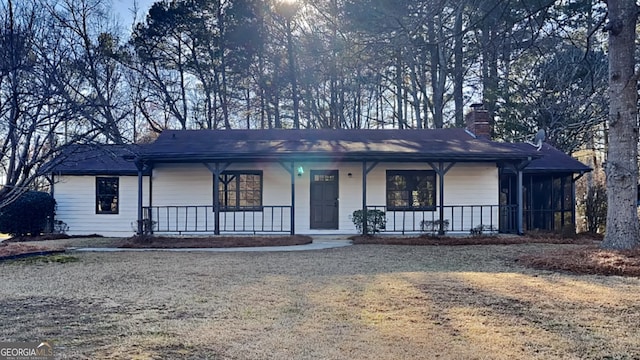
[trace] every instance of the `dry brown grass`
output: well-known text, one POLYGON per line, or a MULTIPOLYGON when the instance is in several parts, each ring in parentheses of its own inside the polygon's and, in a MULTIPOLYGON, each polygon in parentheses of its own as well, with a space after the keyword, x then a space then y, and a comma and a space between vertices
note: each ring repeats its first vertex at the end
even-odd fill
POLYGON ((245 253, 76 253, 77 263, 0 263, 0 340, 53 340, 60 357, 78 359, 501 359, 636 359, 640 357, 640 333, 635 330, 640 322, 640 278, 574 275, 524 268, 515 260, 526 255, 584 248, 577 245, 538 244, 511 246, 398 246, 364 245, 310 252, 245 253))

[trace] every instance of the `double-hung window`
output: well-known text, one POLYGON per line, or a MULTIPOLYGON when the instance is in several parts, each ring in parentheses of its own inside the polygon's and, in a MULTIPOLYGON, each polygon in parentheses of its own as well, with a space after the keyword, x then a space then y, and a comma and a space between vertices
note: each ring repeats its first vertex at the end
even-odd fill
POLYGON ((221 174, 219 179, 220 181, 218 190, 219 194, 220 209, 223 211, 258 211, 262 210, 262 171, 226 171, 221 174))
POLYGON ((119 178, 115 177, 96 177, 96 214, 118 214, 119 210, 119 178))
POLYGON ((387 170, 386 175, 386 196, 387 210, 391 211, 406 210, 412 211, 417 210, 434 210, 436 205, 436 179, 435 172, 430 170, 387 170))

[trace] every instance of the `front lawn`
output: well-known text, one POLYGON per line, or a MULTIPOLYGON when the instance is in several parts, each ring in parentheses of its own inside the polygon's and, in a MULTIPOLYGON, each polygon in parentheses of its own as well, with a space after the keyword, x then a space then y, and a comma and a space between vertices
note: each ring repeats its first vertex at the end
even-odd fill
POLYGON ((469 246, 403 246, 363 245, 319 251, 260 253, 170 253, 166 252, 74 253, 75 262, 20 262, 0 263, 0 339, 26 341, 52 340, 60 357, 79 359, 430 359, 632 359, 640 358, 640 333, 635 330, 640 322, 640 279, 632 277, 577 275, 525 268, 518 259, 539 254, 582 249, 585 245, 528 244, 469 246))

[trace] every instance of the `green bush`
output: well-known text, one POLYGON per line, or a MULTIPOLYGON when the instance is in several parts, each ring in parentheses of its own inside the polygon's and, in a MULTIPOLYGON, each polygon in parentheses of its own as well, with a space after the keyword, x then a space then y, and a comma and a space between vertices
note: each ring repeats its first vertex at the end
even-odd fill
POLYGON ((29 191, 20 196, 17 200, 1 209, 0 210, 0 233, 6 233, 15 236, 37 236, 41 234, 53 220, 55 208, 55 201, 51 195, 45 192, 29 191))
MULTIPOLYGON (((367 234, 374 234, 379 232, 386 227, 386 221, 385 212, 381 210, 367 210, 367 234)), ((363 222, 363 210, 355 210, 352 215, 352 220, 357 229, 359 233, 363 234, 363 222)))

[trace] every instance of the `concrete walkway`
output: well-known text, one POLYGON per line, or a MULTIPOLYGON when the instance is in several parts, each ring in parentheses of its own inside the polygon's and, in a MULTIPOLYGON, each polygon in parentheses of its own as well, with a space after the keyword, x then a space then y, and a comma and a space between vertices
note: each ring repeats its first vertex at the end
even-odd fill
POLYGON ((311 244, 286 246, 247 247, 225 248, 179 248, 167 249, 155 248, 143 249, 121 248, 93 248, 89 247, 79 248, 71 248, 68 250, 86 252, 131 252, 154 251, 181 252, 283 252, 298 251, 319 250, 344 247, 352 245, 351 240, 339 239, 329 239, 324 236, 319 238, 314 237, 311 244))

